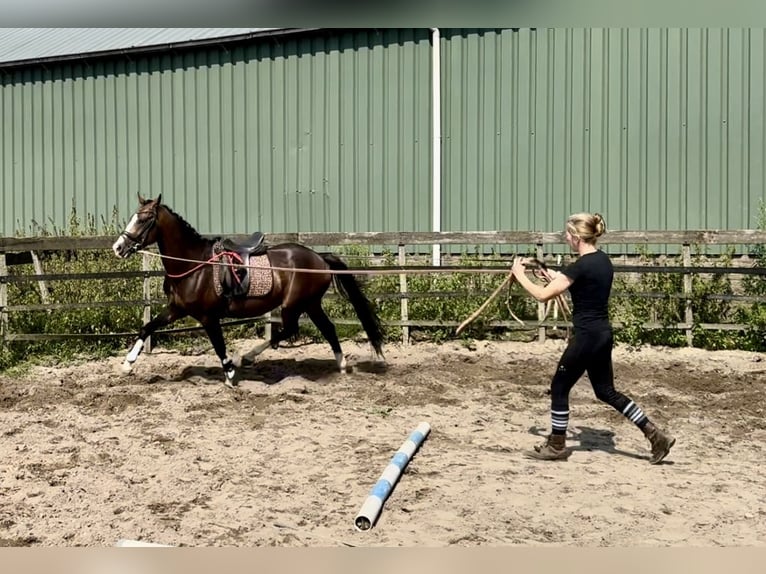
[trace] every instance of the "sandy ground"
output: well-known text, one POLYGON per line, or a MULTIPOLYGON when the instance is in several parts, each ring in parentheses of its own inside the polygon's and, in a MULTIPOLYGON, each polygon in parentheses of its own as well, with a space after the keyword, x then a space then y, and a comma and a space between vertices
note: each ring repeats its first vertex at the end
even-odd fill
MULTIPOLYGON (((209 351, 192 357, 160 350, 140 356, 132 376, 118 374, 122 357, 56 368, 38 367, 20 378, 0 377, 0 546, 112 546, 121 538, 184 546, 471 546, 546 545, 583 546, 766 546, 766 480, 764 476, 766 357, 754 353, 650 348, 634 351, 619 345, 614 354, 618 388, 636 400, 657 424, 669 428, 679 441, 663 465, 648 464, 648 443, 634 426, 594 398, 586 377, 573 389, 570 443, 574 451, 567 462, 537 462, 523 458, 523 451, 538 443, 548 428, 548 383, 564 342, 420 345, 386 347, 387 364, 371 362, 368 346, 344 342, 354 371, 344 376, 337 373, 329 346, 311 344, 266 351, 255 365, 242 370, 240 389, 226 389, 216 357, 209 351), (355 530, 354 517, 395 452, 421 420, 433 429, 402 474, 372 530, 355 530)), ((237 341, 231 347, 246 351, 253 343, 237 341)))

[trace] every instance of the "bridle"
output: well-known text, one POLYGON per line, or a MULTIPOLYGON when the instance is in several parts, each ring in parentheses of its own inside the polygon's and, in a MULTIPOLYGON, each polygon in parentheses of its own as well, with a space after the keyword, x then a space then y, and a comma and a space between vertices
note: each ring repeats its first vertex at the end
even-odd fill
MULTIPOLYGON (((141 223, 143 227, 138 234, 132 234, 125 230, 120 233, 120 237, 122 237, 129 242, 128 250, 130 254, 132 254, 145 247, 146 238, 153 227, 155 226, 157 218, 157 205, 156 203, 150 213, 150 218, 142 222, 141 223)), ((135 215, 142 215, 147 212, 140 210, 135 215)))

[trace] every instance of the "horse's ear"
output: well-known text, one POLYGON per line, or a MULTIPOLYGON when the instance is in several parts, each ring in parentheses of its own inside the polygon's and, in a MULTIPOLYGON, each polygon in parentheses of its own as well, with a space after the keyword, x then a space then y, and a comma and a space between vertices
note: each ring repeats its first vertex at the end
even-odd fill
POLYGON ((162 194, 160 193, 157 198, 156 200, 156 204, 159 205, 161 204, 161 200, 162 194))
POLYGON ((137 194, 139 202, 141 205, 145 204, 147 201, 142 195, 140 191, 136 193, 137 194))

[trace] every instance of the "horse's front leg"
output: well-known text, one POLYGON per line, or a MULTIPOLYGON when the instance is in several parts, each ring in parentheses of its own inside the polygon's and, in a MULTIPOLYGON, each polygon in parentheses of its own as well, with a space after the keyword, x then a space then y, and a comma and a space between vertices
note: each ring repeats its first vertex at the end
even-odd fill
POLYGON ((206 317, 199 320, 203 326, 215 351, 221 362, 225 377, 225 385, 233 389, 236 385, 236 370, 234 361, 226 354, 226 347, 219 318, 206 317))
POLYGON ((158 329, 167 325, 176 320, 185 316, 185 312, 177 307, 168 305, 157 315, 140 329, 138 338, 131 349, 122 365, 122 370, 125 374, 129 374, 132 370, 134 364, 142 350, 146 339, 154 333, 158 329))

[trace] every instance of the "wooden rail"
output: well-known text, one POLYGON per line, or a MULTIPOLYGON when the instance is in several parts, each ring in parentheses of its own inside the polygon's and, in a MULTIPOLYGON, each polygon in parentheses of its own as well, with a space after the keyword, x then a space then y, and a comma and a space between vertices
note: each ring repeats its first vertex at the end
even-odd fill
MULTIPOLYGON (((274 233, 267 236, 268 243, 297 242, 312 246, 386 245, 394 246, 439 245, 474 245, 497 244, 522 245, 565 245, 564 234, 559 232, 486 231, 482 232, 362 232, 340 233, 309 232, 301 233, 274 233)), ((600 245, 743 245, 766 244, 766 231, 756 230, 688 230, 684 231, 610 231, 599 240, 600 245)), ((61 237, 47 237, 0 237, 0 252, 17 252, 55 250, 111 249, 115 236, 61 237)), ((245 240, 248 234, 231 235, 234 240, 245 240)))
MULTIPOLYGON (((37 273, 23 276, 11 275, 8 271, 12 264, 39 260, 36 254, 48 252, 95 250, 110 250, 115 238, 111 236, 91 236, 87 237, 54 237, 0 238, 0 331, 3 341, 112 337, 135 337, 136 332, 91 335, 69 333, 51 334, 8 332, 9 313, 24 311, 50 311, 110 306, 142 306, 144 321, 148 320, 152 306, 165 301, 152 298, 150 286, 152 279, 162 275, 161 271, 151 270, 148 258, 144 256, 142 270, 95 273, 44 273, 38 262, 37 273), (34 281, 39 283, 41 290, 47 281, 62 281, 132 278, 143 281, 142 299, 101 302, 18 304, 8 300, 8 285, 13 282, 34 281)), ((437 244, 466 246, 487 245, 503 245, 524 246, 518 252, 534 253, 544 258, 547 246, 564 246, 564 233, 491 231, 487 232, 446 232, 284 233, 267 235, 268 243, 299 242, 311 247, 370 246, 388 245, 396 255, 398 266, 392 269, 399 271, 399 293, 384 294, 381 298, 400 298, 401 318, 397 321, 386 321, 385 325, 401 327, 402 342, 408 343, 412 327, 456 327, 462 318, 456 317, 450 321, 410 320, 409 301, 424 297, 457 297, 465 294, 454 292, 411 293, 408 289, 407 272, 423 266, 408 266, 408 247, 437 244)), ((702 273, 741 275, 749 274, 766 275, 766 269, 749 265, 722 267, 692 265, 692 246, 733 245, 743 246, 766 244, 766 230, 688 230, 684 231, 611 231, 600 239, 600 245, 680 245, 682 265, 672 267, 656 265, 620 265, 618 256, 614 269, 620 273, 681 273, 684 277, 682 293, 676 294, 643 293, 630 296, 679 298, 686 300, 683 321, 670 326, 647 322, 643 328, 670 328, 684 330, 689 345, 693 344, 693 329, 742 330, 746 325, 695 323, 692 308, 692 275, 702 273)), ((568 326, 564 321, 546 321, 534 325, 540 339, 546 338, 546 329, 568 326)), ((762 298, 713 294, 710 299, 744 301, 766 301, 762 298)), ((523 329, 518 323, 509 321, 494 321, 489 326, 513 329, 523 329)), ((159 333, 191 331, 196 328, 165 329, 159 333)), ((265 319, 269 325, 280 321, 273 314, 265 319)), ((335 320, 339 324, 356 324, 355 320, 335 320)), ((234 240, 244 240, 248 235, 233 235, 234 240)), ((447 265, 442 270, 466 269, 447 265)), ((238 320, 225 323, 229 325, 250 321, 238 320)))

